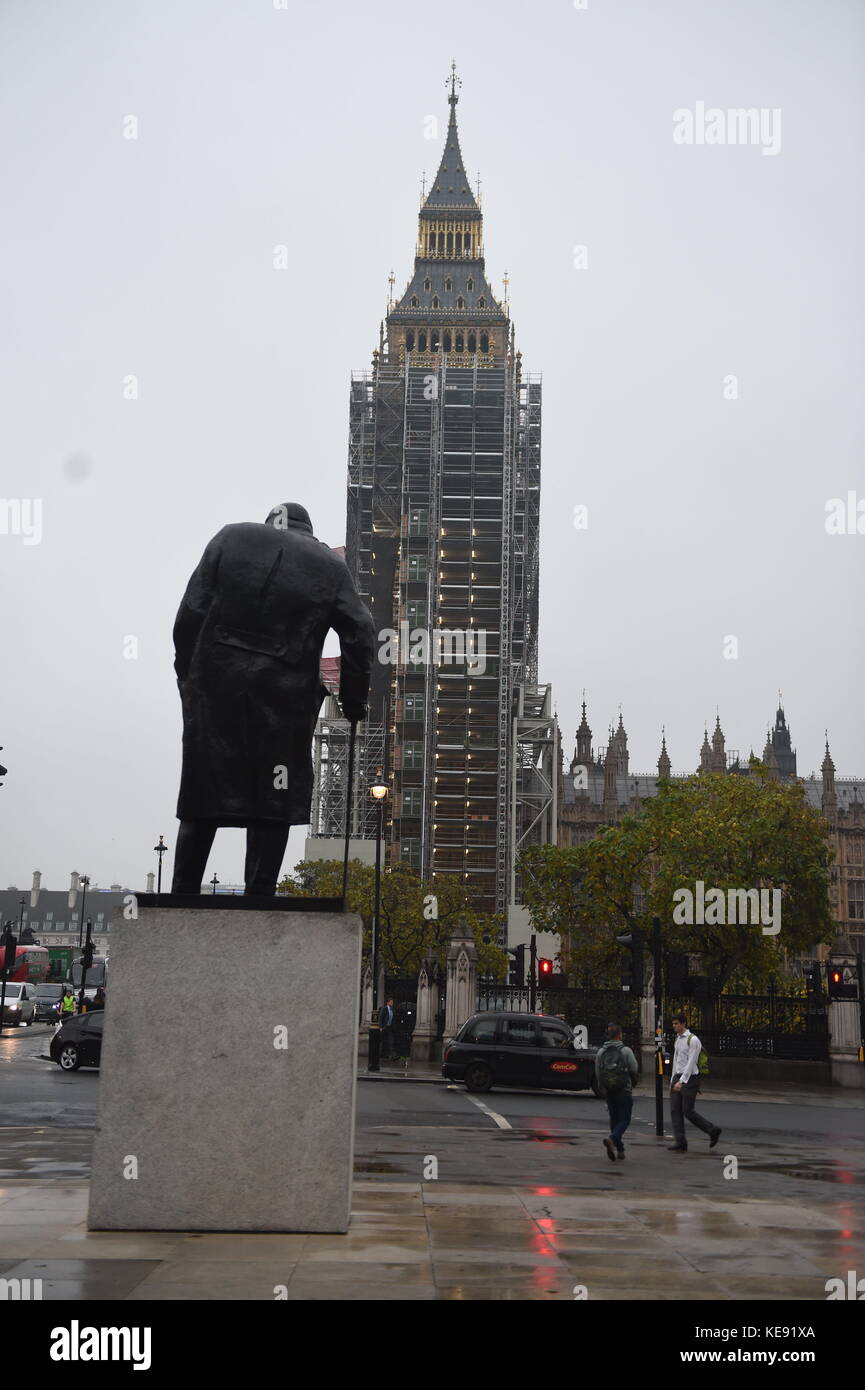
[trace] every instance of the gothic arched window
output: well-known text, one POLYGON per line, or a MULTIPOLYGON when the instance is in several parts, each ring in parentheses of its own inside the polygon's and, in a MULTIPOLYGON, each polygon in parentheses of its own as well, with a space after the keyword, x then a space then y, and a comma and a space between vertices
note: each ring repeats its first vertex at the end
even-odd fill
POLYGON ((481 352, 485 354, 489 352, 489 338, 486 332, 480 334, 480 344, 481 352))
POLYGON ((410 330, 406 335, 406 347, 407 351, 413 351, 414 349, 415 337, 414 332, 410 330))
POLYGON ((456 351, 461 354, 464 350, 464 337, 462 333, 456 333, 456 351))
POLYGON ((425 332, 420 332, 418 336, 418 350, 421 352, 425 352, 427 348, 427 336, 425 332))
POLYGON ((451 291, 452 287, 452 282, 450 278, 445 279, 445 291, 451 291))
POLYGON ((440 306, 440 304, 438 296, 434 296, 432 302, 432 308, 437 310, 440 306))
POLYGON ((417 296, 412 296, 411 302, 411 306, 415 308, 418 307, 418 300, 417 296))
POLYGON ((424 290, 428 292, 431 288, 431 282, 428 277, 424 282, 424 290))
POLYGON ((478 298, 477 307, 482 308, 486 308, 486 303, 485 298, 482 296, 478 298))
POLYGON ((468 334, 468 351, 473 354, 477 349, 476 342, 476 336, 474 332, 468 334))
POLYGON ((451 335, 449 331, 445 331, 443 335, 443 350, 447 353, 451 353, 451 335))
POLYGON ((466 288, 470 293, 474 288, 474 283, 472 278, 469 278, 466 283, 466 288))
POLYGON ((464 299, 460 296, 457 300, 457 308, 461 310, 465 307, 464 299))

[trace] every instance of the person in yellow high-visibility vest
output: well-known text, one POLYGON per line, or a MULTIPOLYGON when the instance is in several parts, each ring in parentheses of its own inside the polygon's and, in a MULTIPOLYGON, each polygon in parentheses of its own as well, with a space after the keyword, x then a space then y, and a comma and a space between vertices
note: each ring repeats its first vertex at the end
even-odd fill
POLYGON ((61 1001, 60 1014, 61 1022, 64 1022, 74 1016, 75 1010, 75 1001, 73 992, 71 986, 66 986, 63 997, 61 1001))

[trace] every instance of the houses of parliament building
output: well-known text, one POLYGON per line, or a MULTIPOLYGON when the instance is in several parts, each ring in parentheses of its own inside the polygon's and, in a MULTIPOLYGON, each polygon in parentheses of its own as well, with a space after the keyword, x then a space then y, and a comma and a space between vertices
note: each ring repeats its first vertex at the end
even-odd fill
MULTIPOLYGON (((831 870, 830 899, 839 934, 848 937, 854 950, 865 952, 865 778, 838 778, 827 742, 819 780, 816 776, 798 777, 797 758, 783 708, 779 704, 760 759, 771 777, 786 782, 798 779, 803 784, 807 802, 821 812, 827 824, 830 847, 835 854, 831 870)), ((618 823, 627 814, 637 812, 645 801, 656 794, 661 780, 692 775, 673 772, 664 735, 655 774, 638 774, 630 771, 627 735, 620 713, 617 729, 610 729, 606 750, 594 749, 584 700, 574 756, 567 771, 562 769, 558 800, 558 842, 561 847, 586 843, 604 826, 618 823)), ((719 717, 711 741, 706 731, 695 770, 747 775, 750 761, 728 752, 719 717)))

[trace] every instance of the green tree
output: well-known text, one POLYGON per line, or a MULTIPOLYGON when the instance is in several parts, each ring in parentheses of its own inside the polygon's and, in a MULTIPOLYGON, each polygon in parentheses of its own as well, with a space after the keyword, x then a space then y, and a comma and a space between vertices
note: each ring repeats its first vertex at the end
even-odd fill
MULTIPOLYGON (((387 973, 402 976, 416 976, 424 958, 435 958, 444 969, 448 940, 460 919, 464 920, 479 950, 479 973, 503 978, 508 957, 494 944, 502 922, 501 916, 476 912, 469 897, 454 876, 444 876, 433 885, 424 881, 409 865, 399 864, 382 872, 381 893, 380 949, 387 973), (437 915, 432 917, 433 901, 437 915)), ((279 884, 279 891, 303 896, 341 897, 343 864, 336 860, 303 861, 279 884)), ((349 865, 346 909, 362 916, 364 927, 364 953, 370 952, 375 895, 375 868, 353 859, 349 865)))
POLYGON ((614 827, 607 827, 588 843, 575 848, 533 847, 523 855, 525 895, 536 928, 560 932, 562 965, 604 975, 622 959, 614 937, 637 928, 649 932, 653 916, 661 918, 665 948, 700 955, 704 970, 722 988, 736 971, 761 984, 783 967, 787 958, 831 939, 835 929, 828 897, 830 856, 825 821, 806 801, 802 784, 775 782, 756 761, 747 776, 702 773, 687 779, 662 782, 656 797, 614 827), (764 935, 761 925, 746 921, 690 923, 675 920, 682 915, 680 889, 694 890, 698 881, 727 895, 729 890, 780 890, 780 929, 776 935, 764 935))

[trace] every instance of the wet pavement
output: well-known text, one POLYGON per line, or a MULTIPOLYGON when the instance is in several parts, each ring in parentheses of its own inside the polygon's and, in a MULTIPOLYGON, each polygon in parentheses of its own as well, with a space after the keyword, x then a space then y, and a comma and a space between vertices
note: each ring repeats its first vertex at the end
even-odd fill
POLYGON ((50 1300, 505 1300, 625 1300, 826 1300, 826 1281, 865 1266, 865 1249, 858 1212, 848 1200, 833 1200, 812 1211, 795 1201, 635 1193, 626 1175, 617 1196, 544 1187, 428 1182, 356 1183, 351 1228, 346 1236, 86 1232, 87 1184, 52 1180, 11 1182, 0 1188, 0 1276, 42 1279, 43 1298, 50 1300))

